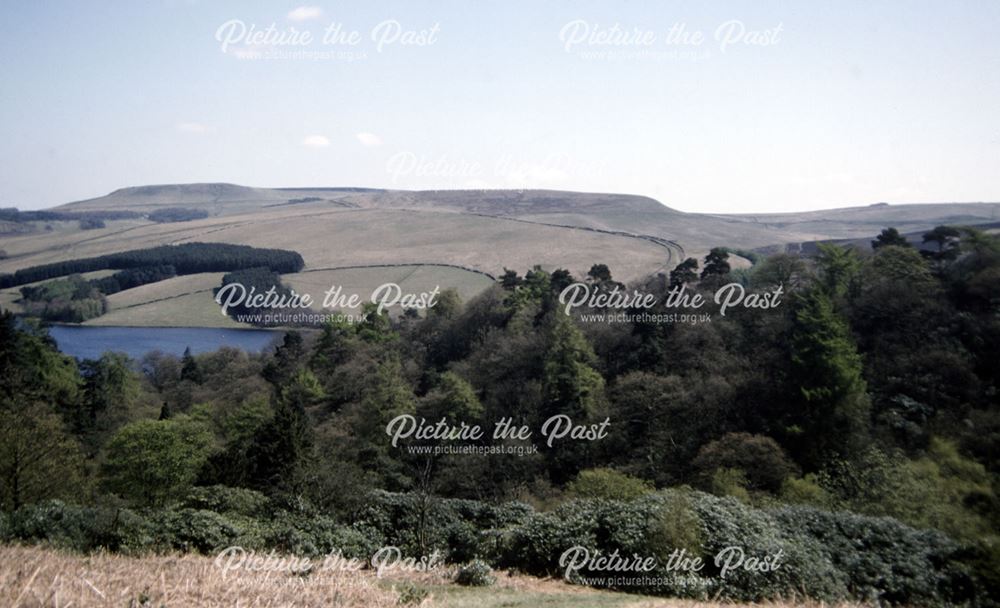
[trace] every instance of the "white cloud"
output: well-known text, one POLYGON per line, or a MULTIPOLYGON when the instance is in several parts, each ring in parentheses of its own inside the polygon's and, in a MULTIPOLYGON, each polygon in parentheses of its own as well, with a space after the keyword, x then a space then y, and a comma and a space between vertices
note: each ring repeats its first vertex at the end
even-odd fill
POLYGON ((380 137, 372 133, 366 132, 360 132, 356 134, 356 136, 359 142, 366 147, 376 147, 382 145, 382 141, 380 137))
POLYGON ((292 21, 304 21, 317 18, 321 16, 323 11, 320 7, 314 6, 300 6, 288 13, 287 18, 292 21))
POLYGON ((210 132, 212 129, 208 126, 202 123, 196 122, 178 122, 175 126, 178 131, 191 134, 204 134, 210 132))
POLYGON ((309 147, 320 148, 330 146, 330 140, 325 136, 316 134, 312 134, 305 137, 302 141, 302 145, 309 147))

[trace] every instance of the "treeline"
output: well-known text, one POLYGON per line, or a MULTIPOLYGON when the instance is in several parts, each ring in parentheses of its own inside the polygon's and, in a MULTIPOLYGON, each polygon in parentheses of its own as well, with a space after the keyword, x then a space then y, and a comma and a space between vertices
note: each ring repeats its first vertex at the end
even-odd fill
POLYGON ((107 302, 99 289, 92 281, 88 281, 79 275, 73 275, 67 278, 47 282, 37 286, 26 286, 21 288, 24 310, 27 315, 54 322, 80 323, 103 314, 107 311, 107 302))
POLYGON ((21 223, 37 221, 90 221, 136 219, 142 218, 143 214, 135 211, 115 210, 102 210, 71 212, 42 210, 38 211, 21 211, 16 208, 0 208, 0 221, 5 221, 21 223))
POLYGON ((191 208, 172 207, 157 210, 149 213, 148 219, 154 222, 161 223, 179 222, 190 221, 207 218, 209 216, 208 212, 204 210, 191 208))
POLYGON ((219 243, 186 243, 178 245, 169 245, 35 266, 19 270, 12 274, 0 275, 0 288, 12 287, 62 276, 109 269, 120 270, 168 265, 173 267, 178 275, 208 272, 219 272, 258 267, 266 267, 278 273, 295 273, 303 268, 304 262, 300 254, 289 250, 257 248, 248 246, 219 243))
MULTIPOLYGON (((220 287, 214 289, 213 293, 217 298, 220 291, 225 289, 227 285, 238 284, 241 293, 267 294, 272 289, 277 302, 292 295, 291 289, 283 284, 279 274, 265 267, 238 270, 225 274, 222 279, 220 287)), ((226 314, 237 320, 243 317, 242 322, 247 322, 245 315, 251 315, 255 313, 267 313, 272 314, 302 312, 291 309, 284 309, 273 306, 253 308, 248 306, 241 299, 238 303, 226 309, 226 314)), ((276 326, 284 324, 276 322, 266 322, 262 319, 251 324, 262 326, 276 326)))
POLYGON ((89 229, 104 227, 103 222, 111 220, 138 219, 145 217, 151 221, 159 223, 182 222, 208 218, 209 214, 206 210, 193 208, 173 207, 158 209, 151 212, 147 215, 137 211, 119 210, 61 211, 42 210, 36 211, 21 211, 14 207, 0 209, 0 221, 23 223, 41 221, 79 221, 81 229, 89 229))
POLYGON ((163 265, 123 270, 107 277, 87 280, 78 274, 45 282, 38 285, 23 286, 20 290, 24 310, 27 315, 49 321, 79 323, 104 314, 107 309, 106 295, 110 295, 119 291, 177 276, 173 266, 163 265))
POLYGON ((175 267, 168 264, 151 266, 136 268, 131 268, 117 272, 110 276, 91 280, 90 284, 97 288, 102 294, 109 295, 125 290, 171 278, 178 275, 175 267))

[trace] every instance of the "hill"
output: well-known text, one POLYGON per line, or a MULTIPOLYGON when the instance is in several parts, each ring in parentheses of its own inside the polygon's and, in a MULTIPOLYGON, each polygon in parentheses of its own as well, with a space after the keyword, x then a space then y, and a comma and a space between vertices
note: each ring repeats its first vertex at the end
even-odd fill
MULTIPOLYGON (((215 242, 294 250, 304 257, 307 271, 333 271, 346 268, 376 268, 363 282, 367 285, 393 274, 391 268, 419 265, 454 268, 440 288, 457 287, 467 296, 471 285, 484 285, 474 277, 496 277, 508 268, 523 272, 537 263, 549 270, 566 267, 576 276, 584 276, 593 263, 608 264, 617 280, 632 281, 667 270, 686 256, 702 258, 713 245, 741 249, 782 250, 788 245, 835 239, 865 241, 890 224, 913 234, 940 224, 985 224, 998 221, 1000 203, 901 205, 878 205, 786 214, 702 214, 677 211, 645 196, 539 190, 472 191, 411 191, 342 187, 320 188, 258 188, 222 183, 153 185, 121 188, 105 196, 65 204, 53 210, 71 213, 132 211, 143 215, 139 218, 106 220, 103 227, 85 230, 75 221, 34 222, 0 234, 0 272, 7 273, 30 266, 168 244, 215 242), (194 211, 191 221, 150 221, 149 214, 166 209, 194 211)), ((185 302, 203 301, 204 310, 193 318, 212 318, 209 292, 195 294, 179 291, 185 302)), ((162 319, 162 314, 145 315, 133 310, 122 319, 162 319)), ((16 299, 16 294, 0 294, 6 302, 16 299)))

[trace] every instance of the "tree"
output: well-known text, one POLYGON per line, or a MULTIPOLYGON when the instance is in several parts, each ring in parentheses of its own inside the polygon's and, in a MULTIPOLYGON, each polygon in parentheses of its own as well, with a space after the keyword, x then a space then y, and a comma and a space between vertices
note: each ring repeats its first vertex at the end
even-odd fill
POLYGON ((809 467, 818 467, 824 459, 832 455, 848 458, 859 449, 868 425, 869 405, 865 382, 862 377, 862 363, 846 323, 837 315, 829 298, 823 290, 813 289, 799 296, 796 303, 795 318, 791 338, 792 360, 792 376, 799 386, 800 398, 798 411, 792 412, 786 430, 802 462, 809 467))
POLYGON ((732 270, 728 261, 729 255, 727 250, 722 247, 716 247, 711 249, 705 260, 705 265, 701 275, 702 279, 712 276, 723 276, 727 274, 732 270))
POLYGON ((605 264, 593 264, 587 274, 588 278, 591 282, 600 284, 611 281, 612 277, 609 267, 605 264))
MULTIPOLYGON (((542 409, 543 421, 557 415, 567 416, 576 424, 582 424, 596 418, 604 404, 604 379, 592 366, 596 357, 590 345, 570 317, 562 314, 553 314, 548 332, 548 348, 543 358, 543 373, 542 386, 544 402, 542 409)), ((550 461, 550 471, 555 481, 564 482, 586 465, 585 461, 590 450, 582 441, 571 444, 558 445, 547 451, 550 461)))
POLYGON ((692 283, 698 279, 698 261, 694 258, 689 257, 678 264, 669 274, 669 288, 671 289, 679 287, 685 284, 692 283))
POLYGON ((567 287, 576 282, 569 270, 563 269, 557 269, 552 272, 550 279, 551 288, 555 294, 560 293, 567 287))
POLYGON ((453 425, 463 421, 470 423, 480 418, 483 413, 483 407, 476 395, 472 386, 465 380, 451 371, 441 374, 436 387, 428 394, 420 408, 421 413, 434 422, 444 417, 453 425))
POLYGON ((882 247, 892 246, 905 247, 910 247, 910 243, 900 234, 896 228, 889 227, 884 229, 871 243, 872 249, 878 249, 882 247))
POLYGON ((121 353, 106 352, 98 360, 85 360, 80 363, 80 371, 84 381, 84 394, 74 417, 74 430, 82 437, 90 452, 95 453, 110 433, 128 420, 131 409, 139 397, 140 389, 138 379, 130 367, 130 362, 127 356, 121 353))
MULTIPOLYGON (((258 428, 254 434, 246 453, 248 483, 253 487, 266 491, 287 491, 297 494, 302 490, 303 474, 308 461, 313 443, 312 429, 303 405, 302 399, 310 393, 309 389, 297 389, 276 399, 271 419, 258 428)), ((321 394, 317 382, 312 388, 315 394, 321 394)))
POLYGON ((296 372, 304 359, 306 352, 302 336, 298 331, 287 331, 284 336, 282 344, 277 348, 272 359, 265 366, 261 375, 270 383, 278 389, 285 384, 296 372))
POLYGON ((378 343, 393 340, 398 336, 393 331, 388 311, 379 312, 378 307, 375 303, 367 302, 362 305, 362 319, 356 326, 357 335, 362 341, 370 343, 378 343))
POLYGON ((0 315, 0 397, 5 397, 18 401, 34 401, 52 404, 57 411, 69 413, 77 406, 82 382, 74 359, 59 352, 45 330, 29 321, 18 325, 15 316, 4 310, 0 315))
POLYGON ((83 456, 79 444, 66 431, 60 417, 42 405, 35 403, 16 404, 5 401, 0 403, 0 510, 13 511, 24 505, 52 498, 69 498, 79 496, 83 487, 83 456))
POLYGON ((462 309, 462 300, 458 291, 453 288, 449 288, 440 292, 436 300, 434 305, 427 309, 428 317, 435 317, 445 319, 451 319, 458 315, 462 309))
POLYGON ((190 347, 187 347, 182 355, 180 378, 200 385, 205 380, 198 363, 191 351, 190 347))
POLYGON ((103 471, 105 488, 142 506, 162 506, 172 498, 180 498, 191 485, 210 454, 213 439, 206 427, 184 415, 165 420, 141 420, 122 427, 108 443, 103 471))
POLYGON ((515 270, 504 268, 504 272, 501 276, 500 281, 502 287, 507 290, 514 290, 519 286, 522 280, 515 270))
POLYGON ((603 395, 603 378, 592 366, 596 358, 590 345, 568 315, 552 315, 552 324, 549 330, 549 346, 544 358, 543 384, 547 402, 546 415, 564 414, 572 416, 588 415, 596 412, 603 395))
POLYGON ((937 250, 929 252, 923 250, 921 253, 938 261, 954 260, 960 252, 960 240, 961 232, 956 228, 949 226, 938 226, 923 235, 922 240, 923 244, 932 243, 937 245, 937 250))
POLYGON ((708 484, 719 469, 739 470, 744 473, 748 489, 777 493, 781 488, 786 478, 797 473, 795 465, 790 461, 782 448, 770 437, 743 432, 729 433, 714 441, 702 446, 691 465, 697 472, 703 484, 708 484))
POLYGON ((798 255, 783 253, 770 256, 753 269, 752 280, 755 285, 783 285, 787 291, 793 290, 802 282, 805 271, 805 265, 802 259, 798 255))
POLYGON ((820 283, 831 297, 840 297, 846 293, 856 278, 860 269, 860 262, 858 258, 856 249, 849 247, 844 247, 828 243, 819 243, 816 261, 819 274, 820 283))
POLYGON ((405 478, 399 452, 390 445, 385 430, 390 421, 400 415, 416 413, 416 401, 412 388, 404 375, 399 356, 390 351, 382 361, 368 363, 363 370, 364 376, 359 398, 344 407, 344 436, 340 446, 342 458, 359 466, 378 477, 384 485, 396 489, 406 487, 409 481, 405 478))

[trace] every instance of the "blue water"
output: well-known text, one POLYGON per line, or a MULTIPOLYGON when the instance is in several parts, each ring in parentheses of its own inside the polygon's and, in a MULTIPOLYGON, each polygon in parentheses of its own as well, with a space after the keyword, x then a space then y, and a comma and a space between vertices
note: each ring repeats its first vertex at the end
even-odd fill
POLYGON ((89 327, 60 325, 51 327, 49 332, 62 352, 80 359, 95 359, 108 351, 123 352, 132 358, 139 359, 147 353, 156 350, 180 356, 188 346, 193 353, 213 351, 223 346, 235 347, 250 352, 259 352, 282 338, 282 332, 250 329, 194 328, 125 327, 89 327))

